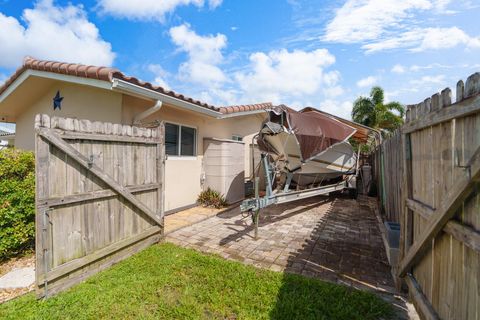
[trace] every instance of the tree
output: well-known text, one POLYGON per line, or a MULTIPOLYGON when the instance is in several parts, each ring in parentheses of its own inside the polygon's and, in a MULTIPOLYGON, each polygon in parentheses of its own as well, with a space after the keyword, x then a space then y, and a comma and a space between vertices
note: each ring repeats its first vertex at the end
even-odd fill
POLYGON ((371 89, 369 98, 361 96, 355 100, 352 111, 352 119, 356 122, 372 128, 385 130, 388 132, 392 132, 403 124, 403 118, 405 111, 404 106, 400 103, 395 101, 384 104, 384 90, 380 87, 376 86, 371 89))

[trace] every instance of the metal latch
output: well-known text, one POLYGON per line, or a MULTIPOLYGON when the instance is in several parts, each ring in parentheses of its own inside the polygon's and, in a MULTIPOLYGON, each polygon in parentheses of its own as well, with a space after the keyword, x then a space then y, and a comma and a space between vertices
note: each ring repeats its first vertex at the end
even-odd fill
POLYGON ((88 162, 88 167, 91 168, 93 166, 94 162, 94 155, 92 155, 94 154, 90 155, 88 162))

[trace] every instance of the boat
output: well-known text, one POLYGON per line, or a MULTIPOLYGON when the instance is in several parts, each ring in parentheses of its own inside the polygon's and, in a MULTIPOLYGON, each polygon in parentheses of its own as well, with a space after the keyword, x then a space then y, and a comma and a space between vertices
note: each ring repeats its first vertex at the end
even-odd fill
POLYGON ((280 180, 289 183, 293 181, 292 185, 301 186, 312 186, 324 184, 341 179, 346 175, 354 174, 356 169, 357 157, 348 139, 355 134, 356 129, 327 115, 307 110, 303 112, 299 112, 285 106, 281 105, 268 110, 268 118, 262 125, 257 140, 260 151, 268 156, 273 168, 277 171, 277 176, 284 176, 280 180))

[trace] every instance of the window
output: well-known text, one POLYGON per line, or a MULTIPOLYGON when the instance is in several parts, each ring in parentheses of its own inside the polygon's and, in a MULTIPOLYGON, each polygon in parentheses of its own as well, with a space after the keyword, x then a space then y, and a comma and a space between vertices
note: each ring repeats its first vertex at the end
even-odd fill
POLYGON ((232 135, 232 140, 237 141, 243 141, 243 137, 239 135, 232 135))
POLYGON ((166 123, 165 126, 165 151, 167 155, 178 155, 178 151, 179 131, 179 126, 174 124, 166 123))
POLYGON ((165 146, 166 154, 174 156, 196 156, 196 129, 194 128, 184 126, 170 123, 165 123, 165 146))

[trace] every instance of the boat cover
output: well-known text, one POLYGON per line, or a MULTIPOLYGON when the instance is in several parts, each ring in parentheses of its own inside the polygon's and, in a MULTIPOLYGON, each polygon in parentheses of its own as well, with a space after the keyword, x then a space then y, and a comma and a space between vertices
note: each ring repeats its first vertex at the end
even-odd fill
POLYGON ((300 147, 302 161, 307 161, 316 157, 334 144, 345 141, 355 133, 356 129, 348 125, 326 115, 320 113, 307 111, 302 113, 282 105, 269 109, 269 119, 264 123, 258 139, 258 143, 260 150, 267 152, 273 150, 268 146, 268 142, 262 138, 266 135, 278 133, 278 125, 283 125, 290 133, 295 135, 300 147))

